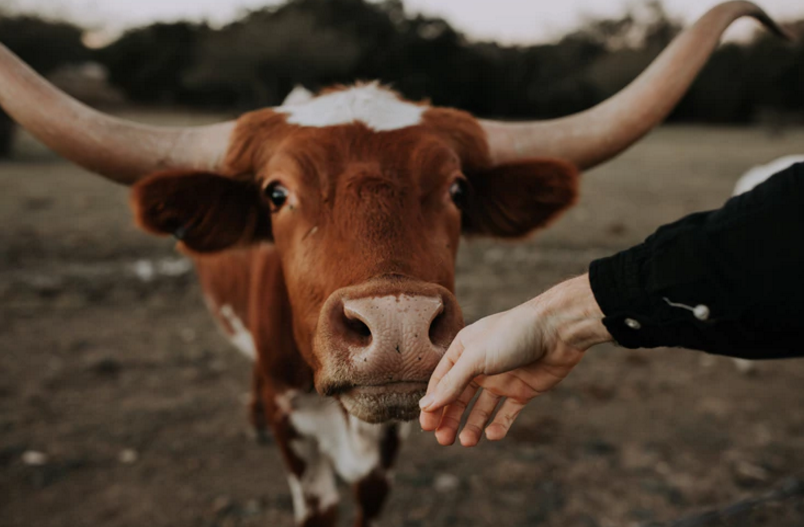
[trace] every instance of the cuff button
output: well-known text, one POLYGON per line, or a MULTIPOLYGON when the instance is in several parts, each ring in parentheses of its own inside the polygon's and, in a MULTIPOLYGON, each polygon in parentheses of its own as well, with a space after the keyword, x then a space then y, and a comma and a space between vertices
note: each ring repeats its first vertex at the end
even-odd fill
POLYGON ((638 330, 642 327, 639 321, 636 320, 632 318, 627 318, 624 320, 624 324, 628 327, 634 330, 638 330))
POLYGON ((694 307, 693 312, 694 316, 699 320, 704 321, 708 320, 710 315, 710 309, 705 305, 701 304, 694 307))

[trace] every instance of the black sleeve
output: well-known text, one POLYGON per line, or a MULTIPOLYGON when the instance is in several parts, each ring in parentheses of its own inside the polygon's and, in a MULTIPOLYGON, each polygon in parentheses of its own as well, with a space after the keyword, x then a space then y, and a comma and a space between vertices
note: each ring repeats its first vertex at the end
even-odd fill
POLYGON ((613 256, 592 262, 589 273, 592 290, 605 316, 603 322, 616 341, 625 348, 645 348, 671 346, 702 350, 718 354, 755 359, 804 356, 804 163, 799 163, 775 175, 751 191, 731 199, 719 210, 694 214, 659 229, 641 244, 613 256))

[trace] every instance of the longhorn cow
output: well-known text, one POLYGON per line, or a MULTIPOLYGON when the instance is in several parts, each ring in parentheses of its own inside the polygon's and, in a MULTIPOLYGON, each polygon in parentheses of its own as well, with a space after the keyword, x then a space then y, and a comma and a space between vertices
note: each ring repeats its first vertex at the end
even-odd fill
MULTIPOLYGON (((301 525, 335 525, 339 499, 334 474, 353 484, 359 504, 357 526, 374 522, 389 491, 389 472, 408 421, 415 417, 430 374, 464 321, 454 294, 455 257, 461 234, 519 238, 550 223, 577 200, 579 172, 607 161, 633 144, 668 115, 714 50, 723 31, 738 17, 753 16, 777 34, 782 32, 755 4, 737 1, 718 5, 682 34, 629 86, 599 105, 575 115, 548 121, 509 123, 478 119, 463 111, 408 101, 377 83, 334 88, 312 97, 295 97, 285 105, 246 113, 234 121, 193 128, 164 128, 132 123, 99 113, 61 93, 0 45, 0 104, 22 126, 63 157, 114 182, 132 186, 131 203, 137 223, 148 232, 179 237, 179 248, 193 260, 210 312, 237 347, 254 360, 252 422, 259 428, 271 427, 286 462, 296 521, 301 525)), ((497 419, 504 420, 522 408, 514 400, 502 403, 497 419)))

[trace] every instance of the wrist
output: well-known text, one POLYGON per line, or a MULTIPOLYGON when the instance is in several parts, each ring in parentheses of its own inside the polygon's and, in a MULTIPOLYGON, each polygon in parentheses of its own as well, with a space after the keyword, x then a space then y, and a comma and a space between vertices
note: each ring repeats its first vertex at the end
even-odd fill
POLYGON ((533 300, 541 317, 545 317, 550 321, 554 331, 560 341, 573 348, 584 350, 601 343, 613 341, 612 337, 602 322, 604 315, 595 298, 589 280, 588 273, 559 284, 533 300))

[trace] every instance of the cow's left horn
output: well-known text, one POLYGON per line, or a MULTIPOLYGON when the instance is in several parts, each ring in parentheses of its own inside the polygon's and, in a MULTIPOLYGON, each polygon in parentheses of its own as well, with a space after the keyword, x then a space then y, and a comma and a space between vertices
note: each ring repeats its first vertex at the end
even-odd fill
POLYGON ((734 1, 721 4, 711 9, 692 26, 680 34, 650 66, 628 86, 607 100, 589 109, 567 117, 536 122, 510 123, 486 120, 480 121, 488 136, 490 150, 494 161, 498 163, 528 157, 553 157, 571 161, 580 168, 587 169, 606 161, 628 148, 664 119, 683 96, 716 47, 722 34, 734 20, 744 16, 754 17, 777 35, 790 38, 762 9, 752 3, 744 1, 734 1))
POLYGON ((88 107, 65 94, 41 77, 0 43, 0 104, 6 112, 42 142, 65 158, 121 184, 130 185, 149 172, 170 168, 202 169, 213 170, 220 167, 226 151, 229 137, 234 127, 234 122, 187 128, 150 126, 126 121, 103 114, 88 107))

